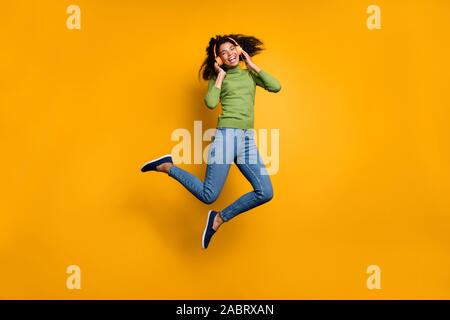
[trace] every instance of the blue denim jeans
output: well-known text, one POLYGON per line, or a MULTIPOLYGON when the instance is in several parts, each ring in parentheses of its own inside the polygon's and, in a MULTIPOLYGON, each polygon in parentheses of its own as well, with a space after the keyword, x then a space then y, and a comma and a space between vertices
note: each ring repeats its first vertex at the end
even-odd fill
POLYGON ((206 172, 204 181, 177 166, 172 166, 168 172, 169 176, 177 180, 188 190, 201 201, 207 204, 213 203, 218 197, 223 187, 229 172, 230 166, 234 162, 238 168, 245 177, 251 184, 254 190, 243 195, 227 207, 221 211, 221 215, 224 221, 227 221, 239 214, 262 204, 272 199, 273 195, 273 191, 270 178, 254 141, 254 129, 222 128, 216 128, 215 134, 212 138, 212 142, 209 147, 206 172))

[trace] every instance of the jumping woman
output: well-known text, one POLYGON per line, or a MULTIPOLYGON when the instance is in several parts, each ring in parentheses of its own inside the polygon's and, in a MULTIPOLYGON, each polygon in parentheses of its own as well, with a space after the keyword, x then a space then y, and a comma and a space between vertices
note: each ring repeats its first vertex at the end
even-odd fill
POLYGON ((254 140, 254 102, 257 85, 271 92, 278 92, 281 88, 280 82, 253 62, 251 57, 260 52, 263 44, 260 40, 252 36, 246 36, 239 34, 212 37, 206 50, 207 56, 200 68, 203 79, 208 81, 208 89, 203 101, 208 108, 213 109, 221 102, 222 108, 217 124, 215 132, 208 150, 208 158, 205 177, 204 181, 173 164, 172 156, 168 154, 145 163, 141 168, 142 172, 152 171, 163 172, 178 181, 198 199, 207 204, 213 203, 218 197, 223 187, 229 172, 230 166, 234 162, 240 171, 251 184, 254 190, 243 195, 227 207, 220 211, 209 210, 202 238, 202 247, 206 250, 211 239, 222 223, 226 222, 243 212, 247 211, 271 200, 273 196, 272 184, 269 176, 254 140), (248 68, 242 69, 240 65, 240 60, 244 61, 248 68))

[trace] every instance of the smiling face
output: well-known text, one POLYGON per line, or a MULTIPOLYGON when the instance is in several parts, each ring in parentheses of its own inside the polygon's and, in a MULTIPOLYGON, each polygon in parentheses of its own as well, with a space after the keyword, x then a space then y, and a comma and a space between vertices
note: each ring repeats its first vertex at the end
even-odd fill
POLYGON ((223 62, 226 67, 234 67, 238 65, 239 63, 239 56, 237 52, 236 45, 230 42, 226 42, 220 45, 218 53, 223 62))

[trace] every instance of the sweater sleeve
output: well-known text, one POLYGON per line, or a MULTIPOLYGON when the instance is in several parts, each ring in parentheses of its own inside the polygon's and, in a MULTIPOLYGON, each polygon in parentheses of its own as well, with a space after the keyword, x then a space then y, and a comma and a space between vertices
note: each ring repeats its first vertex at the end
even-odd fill
POLYGON ((216 78, 214 77, 208 81, 208 90, 204 98, 204 100, 205 104, 208 108, 213 109, 216 107, 219 102, 221 89, 216 87, 215 84, 216 78))
POLYGON ((261 69, 258 73, 251 71, 251 73, 255 81, 256 85, 260 86, 261 87, 270 92, 277 92, 281 90, 281 85, 277 79, 268 73, 264 70, 261 69))

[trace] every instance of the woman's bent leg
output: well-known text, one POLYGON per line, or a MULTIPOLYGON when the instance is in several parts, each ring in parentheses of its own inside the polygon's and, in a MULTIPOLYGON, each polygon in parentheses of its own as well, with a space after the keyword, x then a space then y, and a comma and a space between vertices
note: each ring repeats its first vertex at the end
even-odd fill
POLYGON ((249 181, 253 187, 254 191, 245 194, 223 210, 221 216, 224 221, 228 221, 237 215, 267 202, 273 198, 273 190, 270 178, 260 155, 253 140, 253 136, 251 136, 245 144, 245 149, 246 154, 249 154, 249 158, 252 158, 252 153, 255 160, 251 161, 245 157, 245 153, 240 155, 235 162, 241 172, 249 181))
POLYGON ((223 188, 225 182, 228 175, 231 164, 234 157, 234 147, 227 141, 231 141, 230 139, 226 139, 225 129, 217 129, 216 133, 210 146, 208 152, 208 159, 204 182, 192 174, 176 166, 172 166, 167 174, 180 182, 184 187, 200 200, 205 203, 209 204, 215 201, 223 188))
POLYGON ((202 202, 209 204, 215 201, 219 195, 225 182, 230 168, 230 164, 208 164, 206 169, 205 180, 201 181, 198 177, 176 166, 172 166, 167 174, 178 181, 189 191, 202 202))

